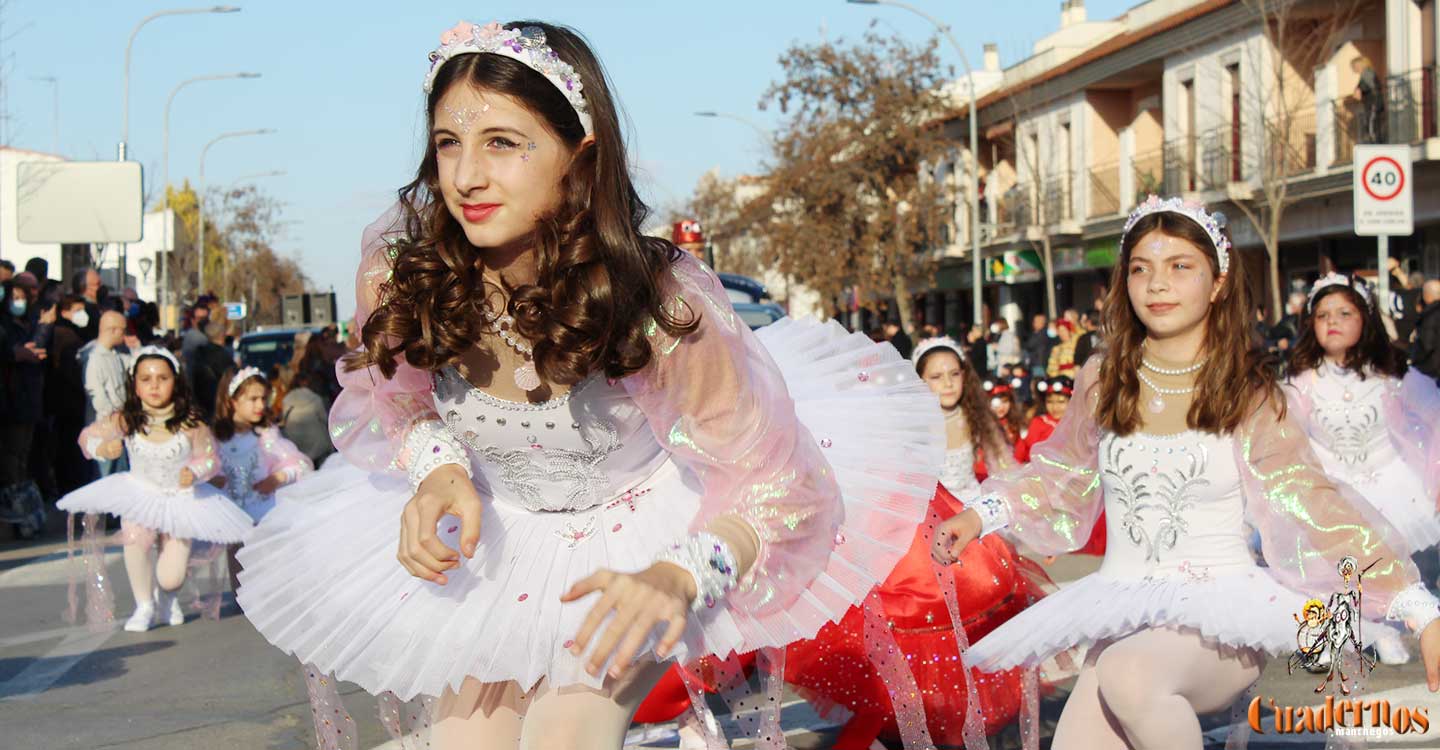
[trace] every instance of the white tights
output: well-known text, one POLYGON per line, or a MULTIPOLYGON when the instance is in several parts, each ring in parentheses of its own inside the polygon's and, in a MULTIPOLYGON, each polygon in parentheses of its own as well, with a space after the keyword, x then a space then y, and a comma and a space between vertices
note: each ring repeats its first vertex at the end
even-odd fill
POLYGON ((1111 642, 1099 644, 1091 650, 1063 710, 1054 737, 1052 750, 1202 750, 1203 740, 1198 715, 1227 708, 1259 677, 1263 662, 1256 652, 1220 648, 1204 641, 1194 630, 1147 629, 1111 642))
POLYGON ((154 588, 156 584, 166 592, 174 592, 183 585, 186 577, 192 541, 185 539, 178 539, 165 534, 157 534, 142 527, 126 525, 123 553, 126 571, 137 606, 154 600, 154 588), (154 558, 153 552, 157 538, 160 545, 159 559, 154 558))
POLYGON ((483 683, 467 678, 458 694, 447 689, 437 703, 430 744, 436 750, 548 750, 555 747, 570 750, 619 750, 631 720, 639 705, 669 667, 672 662, 655 663, 647 661, 636 663, 629 674, 619 682, 607 680, 604 690, 575 686, 555 690, 544 679, 528 693, 522 692, 516 683, 483 683))

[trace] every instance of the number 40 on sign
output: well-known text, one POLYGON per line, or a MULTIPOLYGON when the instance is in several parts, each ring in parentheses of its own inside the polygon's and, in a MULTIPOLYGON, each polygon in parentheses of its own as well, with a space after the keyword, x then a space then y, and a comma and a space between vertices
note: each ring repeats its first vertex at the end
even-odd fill
POLYGON ((1355 234, 1362 236, 1407 236, 1413 233, 1413 202, 1411 157, 1409 145, 1361 145, 1355 147, 1353 185, 1355 234))

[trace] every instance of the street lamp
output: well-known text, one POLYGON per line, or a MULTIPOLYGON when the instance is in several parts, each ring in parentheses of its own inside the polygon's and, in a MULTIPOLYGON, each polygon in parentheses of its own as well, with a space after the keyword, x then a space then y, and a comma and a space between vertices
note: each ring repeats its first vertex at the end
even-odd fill
MULTIPOLYGON (((122 96, 122 136, 117 148, 117 161, 125 161, 127 157, 129 118, 129 104, 130 74, 133 42, 142 28, 151 21, 166 16, 212 13, 230 13, 239 12, 241 8, 234 6, 214 6, 206 8, 173 9, 158 11, 147 16, 137 23, 128 38, 124 57, 122 96)), ((125 243, 120 243, 120 250, 118 260, 120 282, 123 287, 126 272, 126 260, 125 243)))
POLYGON ((58 79, 53 76, 33 76, 32 80, 48 83, 52 86, 52 152, 59 156, 59 86, 58 79))
POLYGON ((742 116, 724 112, 708 111, 698 111, 693 114, 698 117, 713 118, 720 118, 729 119, 743 123, 756 130, 767 143, 771 143, 771 136, 770 132, 750 119, 742 116))
POLYGON ((976 111, 977 88, 973 72, 963 49, 953 35, 950 26, 930 15, 900 0, 847 0, 850 4, 865 5, 888 5, 906 10, 925 19, 943 33, 958 55, 965 69, 970 89, 968 98, 969 128, 969 144, 971 155, 971 182, 970 187, 972 258, 973 321, 975 325, 983 325, 982 266, 980 251, 978 129, 976 111))
MULTIPOLYGON (((169 210, 168 194, 169 184, 169 151, 170 115, 173 102, 177 94, 188 85, 203 81, 259 78, 261 74, 250 72, 239 72, 235 73, 206 75, 189 78, 176 85, 167 97, 163 119, 162 162, 162 218, 169 216, 163 212, 169 210)), ((162 287, 162 293, 173 293, 173 279, 170 268, 173 257, 169 235, 171 222, 167 219, 163 221, 161 251, 169 254, 163 268, 165 278, 162 287)))
POLYGON ((272 134, 277 131, 268 129, 255 129, 222 133, 211 140, 202 148, 199 165, 198 192, 197 196, 198 212, 198 245, 197 296, 203 293, 204 286, 205 224, 205 158, 210 148, 221 140, 239 137, 272 134))

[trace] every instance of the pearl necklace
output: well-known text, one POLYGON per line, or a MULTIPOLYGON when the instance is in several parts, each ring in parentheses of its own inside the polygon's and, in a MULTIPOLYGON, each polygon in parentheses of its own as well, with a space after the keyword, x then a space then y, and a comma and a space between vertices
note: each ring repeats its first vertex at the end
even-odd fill
POLYGON ((526 393, 537 389, 542 385, 532 358, 533 349, 529 344, 515 336, 513 332, 515 321, 509 314, 492 315, 488 310, 485 314, 487 330, 495 334, 525 359, 513 372, 513 379, 516 385, 526 393))
POLYGON ((1197 371, 1204 365, 1206 360, 1202 359, 1187 367, 1178 369, 1170 369, 1158 367, 1146 359, 1142 358, 1142 365, 1147 369, 1160 375, 1177 376, 1189 374, 1197 371))
POLYGON ((1162 396, 1173 396, 1188 395, 1194 392, 1195 386, 1191 386, 1183 388, 1162 388, 1155 383, 1141 370, 1136 370, 1137 374, 1140 380, 1155 393, 1147 403, 1148 409, 1155 414, 1159 414, 1164 411, 1166 405, 1162 396))

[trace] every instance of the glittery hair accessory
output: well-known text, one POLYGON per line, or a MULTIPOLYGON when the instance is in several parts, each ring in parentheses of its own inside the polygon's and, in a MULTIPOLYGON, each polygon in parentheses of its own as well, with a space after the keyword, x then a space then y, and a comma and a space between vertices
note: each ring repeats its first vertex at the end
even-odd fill
POLYGON ((167 349, 152 345, 141 347, 138 351, 137 351, 131 363, 130 370, 133 375, 139 363, 143 358, 152 357, 157 357, 162 358, 168 361, 176 374, 179 374, 180 368, 178 361, 174 355, 167 349))
POLYGON ((1367 284, 1363 280, 1335 272, 1331 272, 1316 280, 1307 298, 1307 310, 1313 311, 1314 303, 1318 294, 1323 288, 1331 286, 1347 286, 1353 289, 1360 296, 1367 306, 1373 306, 1374 302, 1367 284))
POLYGON ((1125 222, 1121 236, 1122 243, 1129 232, 1140 219, 1151 214, 1160 213, 1177 213, 1190 219, 1200 226, 1208 235, 1216 251, 1220 275, 1228 272, 1231 243, 1224 233, 1228 221, 1223 213, 1206 211, 1203 205, 1184 201, 1179 196, 1163 199, 1156 195, 1150 194, 1146 200, 1134 208, 1125 222))
POLYGON ((268 384, 268 380, 260 370, 252 366, 248 366, 238 371, 229 383, 228 390, 229 397, 233 398, 245 382, 251 378, 258 378, 263 382, 268 384))
POLYGON ((522 63, 544 76, 563 94, 574 109, 587 135, 593 134, 593 123, 583 93, 583 86, 579 74, 552 49, 548 46, 545 31, 536 25, 510 29, 495 21, 483 26, 463 21, 441 35, 440 46, 429 54, 430 65, 423 86, 426 95, 431 92, 439 68, 450 59, 460 54, 477 53, 501 55, 522 63))
POLYGON ((925 355, 935 349, 947 349, 953 351, 962 362, 966 359, 963 347, 959 343, 949 336, 941 336, 922 340, 915 347, 912 353, 912 363, 918 364, 925 355))

